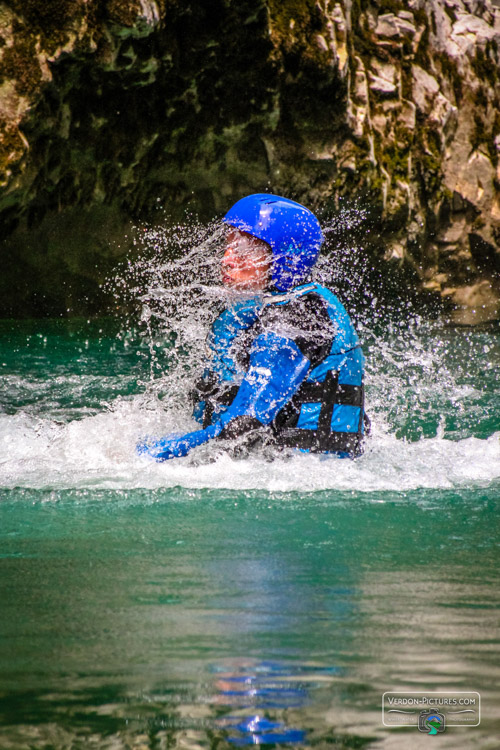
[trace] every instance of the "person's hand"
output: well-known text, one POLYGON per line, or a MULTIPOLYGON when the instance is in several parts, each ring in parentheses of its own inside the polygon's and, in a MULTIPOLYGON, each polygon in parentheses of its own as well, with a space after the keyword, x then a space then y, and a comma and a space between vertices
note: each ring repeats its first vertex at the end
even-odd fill
POLYGON ((153 440, 147 437, 138 444, 136 450, 139 455, 146 455, 158 461, 168 460, 172 458, 186 456, 192 446, 188 435, 173 434, 157 440, 153 440))
POLYGON ((136 450, 139 455, 145 455, 153 458, 158 461, 163 461, 178 457, 185 456, 193 448, 200 445, 217 436, 222 431, 222 424, 218 423, 205 429, 192 432, 184 435, 172 434, 160 439, 145 438, 137 445, 136 450))

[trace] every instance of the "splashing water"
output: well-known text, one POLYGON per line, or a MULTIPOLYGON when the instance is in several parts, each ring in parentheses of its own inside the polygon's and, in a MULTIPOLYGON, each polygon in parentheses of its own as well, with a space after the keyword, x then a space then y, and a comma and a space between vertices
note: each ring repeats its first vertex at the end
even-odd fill
MULTIPOLYGON (((332 457, 300 454, 271 456, 258 452, 244 459, 234 459, 218 441, 199 448, 186 457, 158 465, 134 454, 138 437, 198 429, 190 414, 189 390, 205 356, 205 339, 211 322, 228 301, 219 276, 225 228, 215 222, 206 226, 193 220, 183 226, 139 228, 136 236, 140 257, 111 282, 117 305, 127 310, 121 330, 96 335, 96 326, 89 323, 70 333, 61 323, 41 338, 15 331, 4 350, 0 442, 4 447, 0 470, 0 484, 5 487, 85 487, 122 488, 170 486, 313 491, 328 489, 368 491, 408 490, 420 487, 464 487, 487 484, 499 477, 498 336, 496 330, 457 330, 417 319, 388 319, 384 303, 377 301, 368 283, 363 290, 374 303, 358 315, 358 328, 367 360, 367 409, 374 427, 364 456, 354 461, 340 461, 332 457)), ((359 247, 339 245, 335 253, 321 257, 313 277, 334 290, 352 278, 354 289, 362 289, 370 269, 359 247)), ((349 212, 325 228, 334 236, 340 220, 347 227, 363 221, 363 212, 349 212)))
MULTIPOLYGON (((225 229, 220 223, 214 222, 205 226, 192 218, 188 224, 169 227, 142 227, 137 230, 134 242, 139 251, 139 258, 124 269, 121 274, 107 283, 113 293, 118 307, 131 307, 143 328, 148 340, 151 357, 149 379, 153 381, 163 374, 163 364, 157 359, 157 350, 171 346, 171 356, 169 360, 169 393, 175 392, 180 379, 174 373, 184 365, 189 368, 190 364, 188 353, 194 348, 203 347, 207 331, 217 312, 223 309, 225 301, 224 291, 220 282, 220 266, 225 229)), ((136 320, 128 318, 127 325, 134 325, 136 320)))
MULTIPOLYGON (((499 734, 498 548, 500 341, 498 328, 454 329, 421 320, 412 308, 398 318, 359 246, 339 240, 335 222, 327 226, 329 253, 319 261, 314 277, 337 292, 355 318, 367 360, 367 407, 374 427, 364 455, 353 461, 318 455, 256 453, 237 460, 219 441, 201 447, 184 458, 158 464, 135 455, 139 436, 195 429, 187 394, 204 355, 206 331, 227 300, 219 276, 223 229, 191 220, 185 226, 140 228, 137 233, 139 257, 109 283, 122 316, 111 321, 0 321, 0 675, 2 748, 117 747, 220 748, 250 744, 384 748, 415 746, 417 728, 384 729, 381 720, 381 696, 387 690, 474 690, 481 693, 481 727, 459 729, 461 743, 487 749, 499 734)), ((337 219, 349 228, 363 220, 356 210, 337 219)), ((440 739, 442 747, 457 748, 457 736, 449 729, 440 739)))

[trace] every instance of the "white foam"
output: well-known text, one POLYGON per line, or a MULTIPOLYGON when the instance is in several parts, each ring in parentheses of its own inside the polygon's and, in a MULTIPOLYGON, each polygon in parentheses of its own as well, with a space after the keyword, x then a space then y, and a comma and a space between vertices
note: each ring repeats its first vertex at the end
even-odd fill
POLYGON ((223 445, 216 442, 195 450, 187 457, 159 463, 137 455, 134 449, 138 439, 146 434, 161 436, 173 431, 191 430, 196 428, 189 418, 174 409, 166 412, 159 402, 147 396, 137 396, 131 400, 118 399, 110 410, 64 424, 22 412, 12 415, 0 415, 0 486, 7 488, 89 488, 116 489, 173 487, 312 492, 331 489, 364 492, 436 488, 484 487, 500 477, 500 432, 486 439, 471 437, 457 441, 447 440, 439 430, 437 437, 411 442, 399 439, 379 425, 375 424, 364 455, 354 461, 298 452, 288 457, 277 455, 271 462, 262 453, 243 459, 236 459, 223 450, 223 445))
MULTIPOLYGON (((7 407, 25 406, 13 416, 0 414, 0 487, 56 488, 154 488, 171 487, 312 492, 332 489, 363 492, 412 490, 418 488, 472 488, 486 486, 500 477, 500 432, 482 440, 472 435, 493 430, 498 379, 495 374, 500 356, 497 335, 454 331, 413 318, 392 321, 368 284, 368 258, 357 248, 346 246, 319 260, 314 276, 333 290, 348 278, 346 306, 360 297, 371 301, 357 325, 367 359, 366 378, 368 409, 374 427, 364 455, 354 461, 297 452, 289 457, 277 453, 272 462, 259 452, 246 459, 235 459, 217 442, 195 449, 189 456, 159 464, 137 455, 134 447, 144 435, 163 436, 176 431, 190 431, 199 427, 190 420, 188 393, 202 366, 207 330, 228 299, 219 279, 224 230, 220 224, 202 225, 193 220, 184 225, 140 229, 137 241, 145 253, 108 284, 120 307, 141 305, 141 336, 131 335, 125 321, 120 346, 137 348, 141 377, 150 377, 141 396, 114 399, 117 393, 129 393, 138 369, 113 374, 111 363, 107 379, 90 371, 89 363, 75 372, 71 359, 50 378, 39 378, 35 359, 29 376, 12 374, 0 390, 7 407), (422 439, 412 442, 397 438, 400 434, 422 439), (439 425, 435 438, 423 438, 439 425), (376 334, 377 324, 382 324, 384 335, 376 334)), ((324 231, 345 230, 363 219, 363 211, 345 212, 324 231)))

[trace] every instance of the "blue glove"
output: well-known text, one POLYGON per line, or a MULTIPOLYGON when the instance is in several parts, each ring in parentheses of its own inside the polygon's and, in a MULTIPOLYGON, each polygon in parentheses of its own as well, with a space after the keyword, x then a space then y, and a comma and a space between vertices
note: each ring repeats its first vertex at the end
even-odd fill
POLYGON ((217 436, 222 431, 223 427, 219 422, 203 430, 195 431, 184 435, 174 434, 165 437, 158 440, 150 440, 147 438, 138 444, 136 450, 139 455, 147 455, 153 458, 157 461, 163 461, 178 457, 183 457, 193 448, 198 446, 217 436))

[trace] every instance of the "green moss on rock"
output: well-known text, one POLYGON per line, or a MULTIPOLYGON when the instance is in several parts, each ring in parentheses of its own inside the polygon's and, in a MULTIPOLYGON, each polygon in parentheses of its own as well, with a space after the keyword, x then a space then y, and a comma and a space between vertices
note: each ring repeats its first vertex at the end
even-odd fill
MULTIPOLYGON (((352 0, 347 42, 350 69, 339 72, 330 42, 333 2, 326 6, 313 0, 188 0, 168 0, 168 22, 128 33, 144 10, 137 0, 9 0, 16 14, 15 36, 1 48, 3 80, 15 83, 18 97, 9 98, 13 85, 5 86, 5 100, 22 124, 5 122, 0 148, 0 167, 9 178, 0 207, 4 236, 16 226, 10 259, 23 258, 30 285, 68 307, 56 290, 72 275, 73 290, 89 288, 93 294, 107 260, 106 234, 87 242, 84 225, 76 223, 80 213, 91 223, 103 207, 114 206, 118 238, 126 221, 151 218, 159 200, 180 221, 187 206, 203 219, 212 217, 245 192, 278 191, 317 207, 336 204, 355 195, 373 208, 380 220, 381 248, 384 238, 405 234, 409 212, 413 223, 413 246, 422 244, 422 263, 426 263, 426 233, 436 231, 440 206, 453 204, 443 185, 444 136, 419 109, 414 129, 412 65, 416 62, 438 79, 444 96, 465 104, 455 117, 470 116, 474 79, 467 95, 455 62, 435 49, 432 28, 435 17, 427 3, 412 11, 422 35, 415 56, 415 36, 378 39, 368 17, 409 9, 404 0, 352 0), (401 86, 391 99, 383 99, 369 84, 366 90, 356 59, 376 73, 373 57, 394 67, 401 86), (83 230, 77 260, 64 246, 76 226, 83 230), (60 243, 41 237, 43 227, 51 235, 60 231, 60 243), (360 94, 349 109, 348 84, 360 94), (38 249, 43 245, 51 262, 46 263, 38 249)), ((480 74, 483 88, 476 98, 474 144, 497 158, 494 137, 500 133, 500 115, 491 123, 498 103, 494 45, 476 53, 472 75, 469 58, 463 60, 469 79, 480 74)), ((454 113, 445 129, 453 150, 454 113)), ((156 0, 162 19, 167 13, 166 0, 156 0)), ((347 18, 350 3, 338 0, 347 18)))
POLYGON ((141 6, 139 0, 109 0, 107 7, 107 12, 111 21, 117 24, 127 27, 132 27, 136 22, 137 18, 141 11, 141 6))
POLYGON ((421 67, 426 70, 431 69, 431 61, 429 47, 429 36, 430 38, 429 22, 427 22, 421 36, 415 55, 415 62, 421 67))
POLYGON ((274 44, 283 54, 291 56, 297 60, 297 66, 301 66, 305 63, 312 63, 320 69, 330 66, 333 58, 333 54, 315 42, 315 37, 325 31, 326 20, 315 0, 290 0, 284 3, 279 0, 268 0, 269 14, 271 32, 274 44))
POLYGON ((40 50, 52 56, 60 47, 66 46, 72 33, 81 28, 82 22, 85 22, 89 35, 95 29, 102 14, 102 6, 106 0, 49 0, 9 0, 9 4, 17 15, 16 42, 18 37, 26 39, 35 37, 39 42, 40 50))
POLYGON ((9 4, 12 8, 19 16, 24 18, 32 31, 37 32, 50 33, 51 30, 59 30, 70 22, 75 17, 75 10, 79 9, 84 3, 80 0, 10 0, 9 4))
POLYGON ((460 105, 463 98, 463 85, 462 78, 458 70, 457 64, 454 60, 444 53, 436 52, 434 54, 434 58, 440 65, 442 73, 450 82, 454 93, 456 104, 460 105))
POLYGON ((15 86, 19 94, 30 97, 39 90, 42 74, 38 58, 36 46, 36 37, 26 32, 25 27, 18 25, 14 46, 5 48, 0 64, 0 81, 10 80, 15 82, 15 86))
MULTIPOLYGON (((26 145, 21 136, 17 127, 6 121, 0 120, 0 175, 6 175, 12 163, 18 160, 21 155, 25 152, 26 145)), ((12 197, 8 195, 0 199, 0 212, 10 205, 12 197)))
POLYGON ((486 44, 485 50, 478 46, 476 50, 476 54, 472 61, 472 66, 477 76, 480 81, 487 81, 494 90, 498 83, 499 75, 498 64, 492 59, 494 56, 494 51, 491 47, 489 40, 486 44))
POLYGON ((379 0, 379 7, 378 11, 380 15, 389 13, 393 13, 395 16, 401 10, 406 9, 406 4, 401 0, 379 0))

